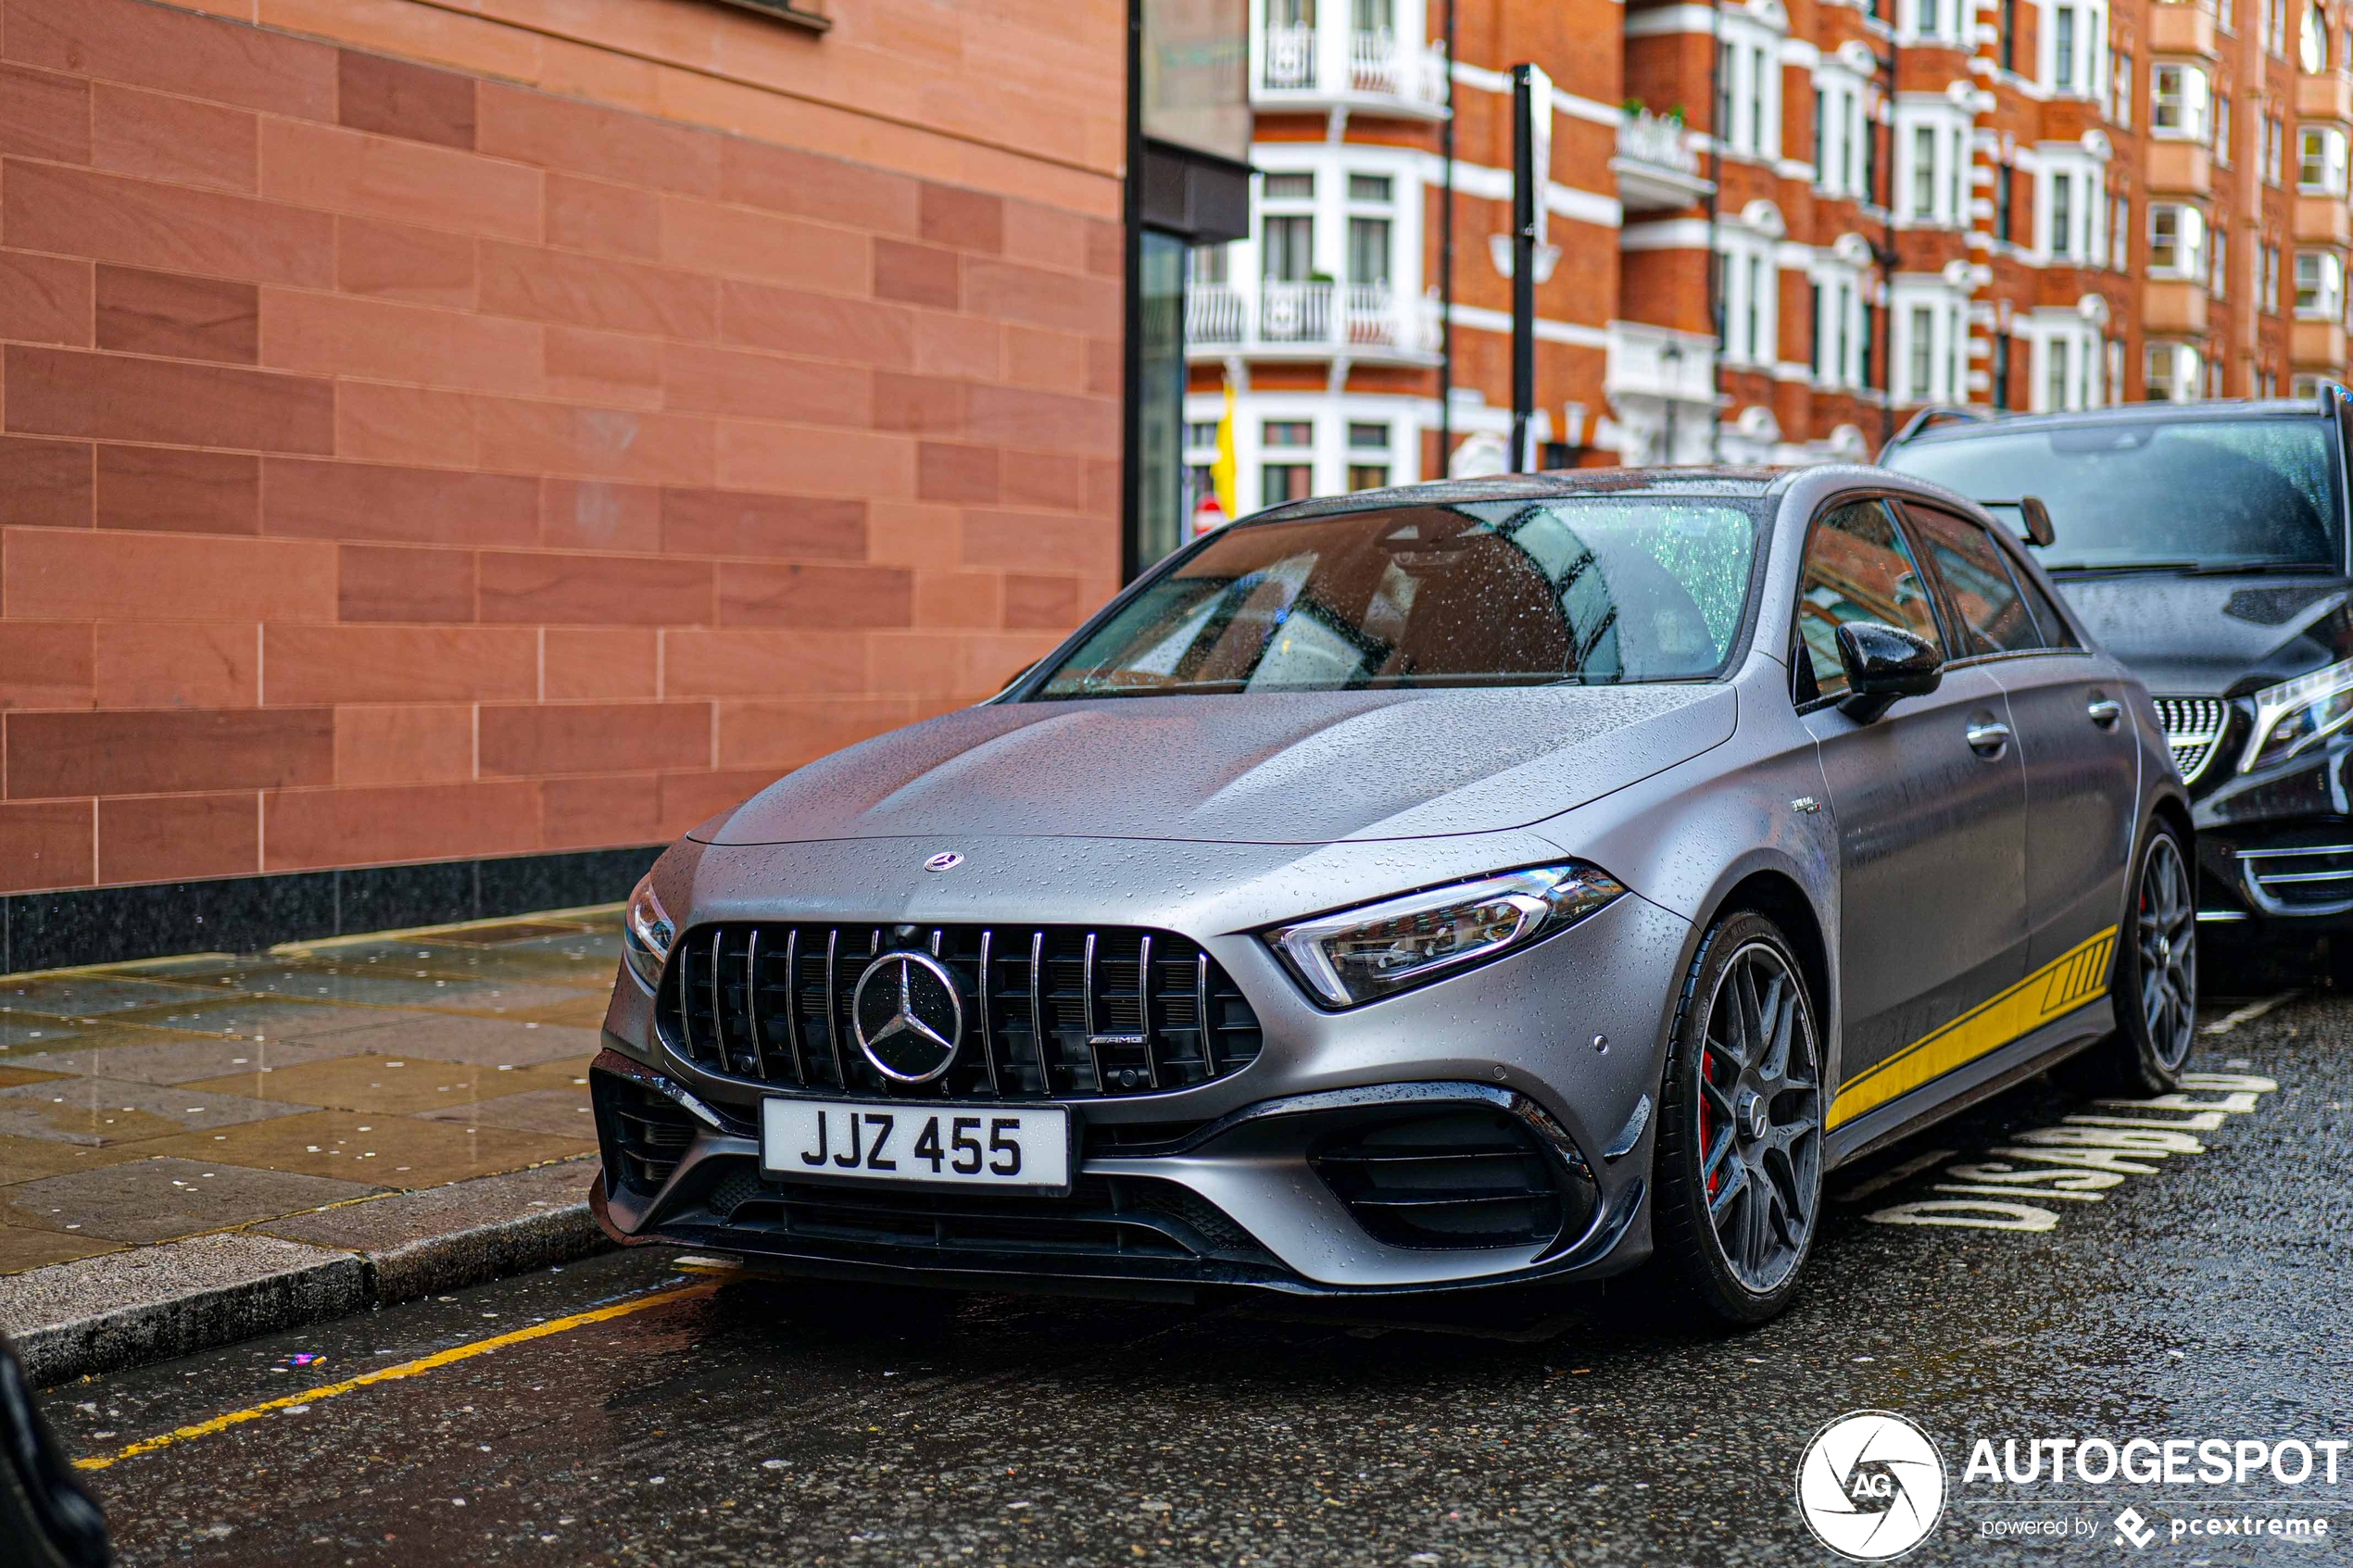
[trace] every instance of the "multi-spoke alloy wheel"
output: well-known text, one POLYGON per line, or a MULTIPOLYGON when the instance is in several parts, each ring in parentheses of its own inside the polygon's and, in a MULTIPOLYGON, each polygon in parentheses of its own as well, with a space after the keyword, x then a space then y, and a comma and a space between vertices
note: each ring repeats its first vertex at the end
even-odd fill
POLYGON ((2135 940, 2139 956, 2140 1007, 2152 1051, 2160 1066, 2169 1073, 2178 1073, 2188 1055, 2194 1035, 2196 972, 2195 902, 2186 866, 2171 833, 2154 835, 2142 869, 2135 902, 2135 940))
POLYGON ((1654 1222, 1658 1252, 1703 1307, 1730 1323, 1761 1322, 1782 1306, 1810 1249, 1821 1204, 1824 1075, 1808 988, 1789 942, 1772 922, 1755 913, 1738 913, 1720 922, 1703 943, 1690 974, 1677 1027, 1656 1154, 1660 1196, 1654 1222))
POLYGON ((2196 887, 2183 836, 2160 818, 2150 824, 2140 847, 2118 933, 2110 992, 2117 1027, 2114 1033, 2060 1067, 2057 1076, 2071 1089, 2096 1095, 2154 1096, 2177 1089, 2196 1036, 2196 887))

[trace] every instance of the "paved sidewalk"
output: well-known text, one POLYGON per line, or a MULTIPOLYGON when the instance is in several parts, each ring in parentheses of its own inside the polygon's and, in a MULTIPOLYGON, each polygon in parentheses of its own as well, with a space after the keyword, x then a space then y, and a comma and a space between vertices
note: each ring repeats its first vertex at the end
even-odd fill
MULTIPOLYGON (((321 1221, 289 1218, 338 1205, 579 1158, 595 1148, 585 1084, 618 958, 618 909, 598 908, 282 947, 261 956, 203 955, 48 974, 0 976, 0 1276, 238 1229, 308 1240, 321 1221)), ((582 1162, 576 1184, 584 1197, 593 1168, 582 1162)))

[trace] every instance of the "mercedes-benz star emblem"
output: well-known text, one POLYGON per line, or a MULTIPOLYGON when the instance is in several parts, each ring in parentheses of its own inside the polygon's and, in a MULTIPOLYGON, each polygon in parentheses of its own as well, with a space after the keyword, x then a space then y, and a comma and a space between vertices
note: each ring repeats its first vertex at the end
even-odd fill
POLYGON ((920 952, 892 952, 875 959, 861 974, 852 996, 852 1021, 855 1036, 866 1059, 887 1077, 904 1084, 924 1084, 938 1078, 953 1062, 961 1037, 962 1008, 954 978, 937 960, 920 952))
POLYGON ((964 857, 959 852, 950 850, 936 854, 925 861, 924 868, 928 872, 943 872, 953 869, 963 863, 964 857))

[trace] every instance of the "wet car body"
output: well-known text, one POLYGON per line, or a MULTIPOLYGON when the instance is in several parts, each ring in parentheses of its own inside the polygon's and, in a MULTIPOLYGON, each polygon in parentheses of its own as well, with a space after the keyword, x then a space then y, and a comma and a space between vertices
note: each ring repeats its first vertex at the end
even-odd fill
POLYGON ((1793 624, 1809 526, 1830 508, 1930 505, 1975 527, 1991 523, 1953 494, 1869 470, 1525 476, 1293 504, 1227 532, 1406 507, 1449 509, 1637 495, 1741 508, 1756 521, 1755 558, 1718 672, 1653 684, 1249 693, 1038 700, 1055 668, 1189 557, 1135 585, 998 700, 879 737, 806 767, 670 849, 645 887, 672 935, 643 978, 623 965, 591 1079, 605 1163, 592 1206, 613 1236, 731 1252, 807 1277, 1186 1293, 1210 1285, 1328 1294, 1422 1290, 1622 1272, 1649 1254, 1668 1056, 1697 955, 1730 908, 1763 909, 1784 929, 1820 1017, 1822 1108, 1815 1175, 2116 1032, 2107 980, 2138 834, 2182 801, 2145 691, 2070 628, 2066 650, 1948 659, 1937 689, 1859 720, 1831 698, 1793 697, 1793 624), (1275 938, 1306 921, 1528 869, 1577 864, 1623 890, 1559 929, 1461 971, 1351 1006, 1323 997, 1275 938), (977 1132, 1001 1106, 1068 1107, 1073 1178, 1053 1194, 967 1195, 762 1164, 762 1101, 834 1098, 972 1111, 977 1132), (950 969, 965 1003, 954 1071, 926 1085, 894 1085, 860 1060, 866 971, 895 964, 902 1013, 911 953, 950 969), (2033 800, 2047 795, 2048 873, 2030 879, 2033 800))
MULTIPOLYGON (((2320 504, 2334 532, 2297 559, 2234 567, 2229 559, 2187 563, 2189 571, 2120 563, 2109 571, 2055 565, 2050 575, 2095 641, 2142 676, 2156 697, 2174 757, 2190 792, 2198 835, 2201 921, 2243 940, 2353 930, 2353 809, 2346 771, 2353 763, 2353 731, 2327 727, 2287 756, 2266 757, 2268 729, 2291 710, 2271 699, 2299 680, 2326 682, 2353 661, 2353 557, 2347 554, 2348 401, 2334 386, 2313 399, 2155 405, 1937 425, 1891 448, 1883 462, 1927 471, 1986 502, 2019 482, 1998 458, 1970 470, 1966 461, 1986 438, 2054 432, 2059 439, 2220 426, 2289 425, 2309 430, 2336 482, 2320 504)), ((2183 518, 2183 538, 2195 537, 2196 518, 2183 518)))

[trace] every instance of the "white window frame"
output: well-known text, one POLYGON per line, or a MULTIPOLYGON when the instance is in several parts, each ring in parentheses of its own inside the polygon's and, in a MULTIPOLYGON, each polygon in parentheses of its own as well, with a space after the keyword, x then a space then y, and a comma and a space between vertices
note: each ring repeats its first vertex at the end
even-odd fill
POLYGON ((2105 0, 2045 0, 2037 18, 2037 83, 2054 95, 2102 99, 2108 92, 2108 17, 2105 0), (2063 74, 2058 51, 2061 14, 2070 14, 2070 56, 2063 74))
POLYGON ((2193 345, 2166 342, 2148 343, 2145 352, 2145 371, 2146 394, 2150 400, 2187 403, 2202 400, 2203 363, 2196 348, 2193 345))
POLYGON ((2205 67, 2180 61, 2164 61, 2154 66, 2150 73, 2152 102, 2150 134, 2160 139, 2187 140, 2207 143, 2211 139, 2211 79, 2205 67))
POLYGON ((1713 128, 1725 156, 1770 162, 1781 153, 1782 81, 1780 56, 1782 29, 1771 27, 1753 15, 1724 11, 1718 21, 1720 121, 1713 128))
POLYGON ((2151 202, 2145 209, 2149 248, 2147 272, 2152 279, 2204 282, 2207 222, 2204 213, 2195 206, 2177 202, 2151 202))
POLYGON ((1973 119, 1941 96, 1898 102, 1895 116, 1895 215, 1898 222, 1913 227, 1968 227, 1968 192, 1973 119), (1920 161, 1923 146, 1929 160, 1924 168, 1920 161), (1924 192, 1928 204, 1924 210, 1919 198, 1924 192))
POLYGON ((2293 315, 2299 320, 2339 320, 2345 310, 2344 262, 2334 252, 2325 250, 2298 250, 2293 257, 2293 315))
POLYGON ((1818 256, 1806 271, 1815 300, 1815 333, 1810 368, 1814 386, 1827 390, 1861 388, 1869 368, 1864 362, 1864 323, 1863 275, 1857 270, 1818 256))
POLYGON ((1775 239, 1728 228, 1718 235, 1719 307, 1723 314, 1722 358, 1726 365, 1769 371, 1779 361, 1779 305, 1780 279, 1775 239))
POLYGON ((2297 168, 2296 190, 2302 194, 2345 196, 2347 189, 2347 135, 2345 130, 2334 126, 2318 124, 2298 126, 2296 134, 2297 168))

